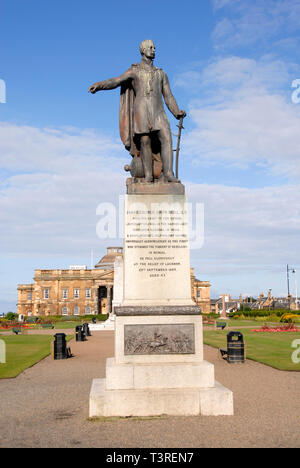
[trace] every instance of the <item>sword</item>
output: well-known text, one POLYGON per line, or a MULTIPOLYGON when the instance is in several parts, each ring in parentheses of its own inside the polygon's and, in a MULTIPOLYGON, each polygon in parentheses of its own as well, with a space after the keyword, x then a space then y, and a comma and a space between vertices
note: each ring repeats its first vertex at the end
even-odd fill
POLYGON ((176 157, 176 177, 178 180, 178 175, 179 159, 180 145, 181 135, 182 129, 184 129, 183 125, 183 121, 184 117, 181 117, 179 121, 179 125, 176 126, 179 128, 179 131, 177 135, 174 136, 177 136, 177 140, 176 157))

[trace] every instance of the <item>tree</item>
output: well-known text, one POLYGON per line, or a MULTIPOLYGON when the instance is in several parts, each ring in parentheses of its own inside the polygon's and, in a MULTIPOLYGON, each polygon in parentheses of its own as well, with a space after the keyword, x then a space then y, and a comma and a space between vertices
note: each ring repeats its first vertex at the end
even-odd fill
POLYGON ((10 311, 6 314, 6 319, 9 320, 16 320, 18 318, 18 314, 14 313, 10 311))

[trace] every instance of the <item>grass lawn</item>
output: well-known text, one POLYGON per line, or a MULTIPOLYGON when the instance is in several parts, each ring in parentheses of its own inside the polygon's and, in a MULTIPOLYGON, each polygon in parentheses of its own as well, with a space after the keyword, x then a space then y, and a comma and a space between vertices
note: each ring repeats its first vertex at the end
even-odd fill
POLYGON ((76 322, 60 321, 62 322, 58 322, 54 323, 55 330, 56 329, 75 329, 76 326, 81 325, 81 322, 76 322))
MULTIPOLYGON (((298 364, 293 363, 292 358, 292 353, 296 350, 291 346, 293 341, 297 339, 300 340, 300 333, 285 332, 277 333, 253 333, 249 330, 243 328, 242 332, 246 346, 246 357, 249 359, 260 362, 280 370, 296 371, 300 371, 300 363, 298 364)), ((227 348, 227 333, 226 328, 224 331, 218 330, 219 331, 204 330, 204 343, 217 348, 227 348)), ((260 328, 259 324, 256 328, 260 328)))
MULTIPOLYGON (((0 339, 5 341, 6 345, 6 363, 4 364, 0 363, 0 378, 14 378, 26 369, 32 366, 47 356, 51 353, 51 342, 53 341, 53 337, 49 335, 28 335, 8 336, 0 335, 0 339)), ((66 340, 70 340, 73 336, 68 336, 66 340)))
POLYGON ((260 328, 260 327, 264 322, 252 320, 245 320, 233 319, 229 319, 227 322, 228 326, 231 327, 247 327, 247 326, 251 327, 260 328))
MULTIPOLYGON (((228 327, 232 328, 245 327, 260 327, 262 324, 262 322, 258 322, 253 320, 239 320, 235 319, 233 320, 229 319, 225 320, 215 319, 217 323, 226 323, 228 327)), ((205 327, 209 327, 214 328, 214 324, 208 324, 204 322, 203 321, 203 326, 205 327)))

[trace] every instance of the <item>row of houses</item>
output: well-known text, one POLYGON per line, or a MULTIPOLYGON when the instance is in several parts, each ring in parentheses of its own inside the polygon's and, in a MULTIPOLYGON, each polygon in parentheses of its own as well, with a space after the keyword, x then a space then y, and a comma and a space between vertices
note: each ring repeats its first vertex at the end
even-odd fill
POLYGON ((249 297, 244 298, 241 296, 237 299, 232 299, 230 295, 223 295, 216 299, 211 299, 210 304, 211 308, 211 312, 221 315, 227 315, 241 310, 242 307, 253 310, 273 310, 277 309, 294 310, 300 310, 300 300, 291 296, 285 297, 273 297, 269 291, 267 297, 262 293, 256 298, 247 296, 249 297))

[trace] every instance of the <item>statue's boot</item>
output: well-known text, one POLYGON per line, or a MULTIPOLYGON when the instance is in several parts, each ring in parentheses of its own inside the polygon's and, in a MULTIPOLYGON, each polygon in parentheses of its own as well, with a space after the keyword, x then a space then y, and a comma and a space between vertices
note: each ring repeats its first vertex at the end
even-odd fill
POLYGON ((175 177, 171 171, 168 171, 165 175, 164 173, 165 179, 169 182, 180 183, 180 180, 175 177))
POLYGON ((163 164, 163 174, 165 178, 165 181, 173 183, 179 183, 180 181, 174 176, 173 169, 173 157, 171 144, 170 144, 165 148, 162 147, 161 156, 163 164))

